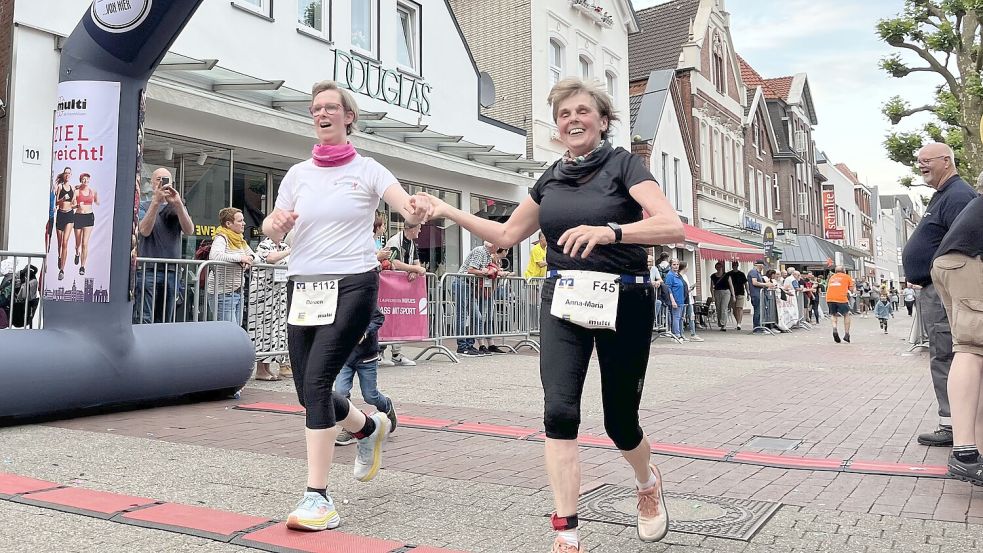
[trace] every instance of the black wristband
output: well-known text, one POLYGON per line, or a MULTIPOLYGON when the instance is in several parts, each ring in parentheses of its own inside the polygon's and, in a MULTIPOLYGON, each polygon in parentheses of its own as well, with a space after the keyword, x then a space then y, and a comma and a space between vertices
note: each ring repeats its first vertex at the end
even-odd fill
POLYGON ((621 243, 623 235, 622 228, 616 223, 611 222, 606 225, 613 230, 615 235, 614 243, 621 243))

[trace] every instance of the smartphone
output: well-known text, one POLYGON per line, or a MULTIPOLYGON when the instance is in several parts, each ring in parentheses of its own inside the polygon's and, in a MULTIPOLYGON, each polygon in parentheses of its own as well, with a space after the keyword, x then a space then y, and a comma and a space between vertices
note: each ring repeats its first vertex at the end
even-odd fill
POLYGON ((170 177, 161 177, 161 184, 162 186, 166 186, 170 184, 170 177))

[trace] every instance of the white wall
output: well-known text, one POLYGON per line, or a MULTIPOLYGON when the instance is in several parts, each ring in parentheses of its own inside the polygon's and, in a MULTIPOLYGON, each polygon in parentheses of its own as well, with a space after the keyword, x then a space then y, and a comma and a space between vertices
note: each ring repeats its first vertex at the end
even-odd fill
MULTIPOLYGON (((210 58, 219 59, 219 66, 257 78, 286 81, 284 86, 307 93, 316 81, 332 78, 334 73, 334 48, 344 51, 350 50, 350 2, 330 2, 333 9, 332 30, 333 47, 297 31, 297 6, 295 2, 284 0, 273 2, 273 23, 233 6, 230 1, 206 0, 200 7, 170 50, 176 53, 199 59, 210 58)), ((416 112, 360 94, 355 95, 362 110, 387 112, 390 117, 403 122, 428 124, 432 130, 452 135, 463 135, 467 141, 493 145, 500 150, 516 153, 525 153, 525 137, 478 120, 477 78, 461 37, 443 0, 415 0, 422 8, 422 67, 424 80, 433 87, 430 116, 422 117, 416 112)), ((20 25, 34 26, 64 35, 70 34, 91 2, 87 0, 46 0, 15 3, 15 21, 20 25)), ((387 68, 396 68, 396 0, 380 0, 380 63, 387 68)))
POLYGON ((667 95, 657 134, 654 141, 650 169, 679 214, 687 218, 691 224, 695 224, 694 217, 693 179, 679 120, 671 96, 667 95), (673 159, 679 159, 679 175, 675 174, 673 159), (679 184, 679 191, 678 198, 674 189, 674 178, 678 178, 679 184), (663 167, 663 153, 668 155, 667 167, 663 167))
POLYGON ((899 261, 897 253, 897 222, 893 210, 881 210, 874 228, 874 241, 875 263, 877 267, 878 277, 894 281, 897 287, 899 278, 899 261), (880 248, 876 247, 879 240, 880 248))
POLYGON ((612 28, 604 28, 571 6, 569 0, 547 0, 533 3, 532 16, 532 107, 533 159, 551 162, 561 157, 566 148, 555 138, 556 130, 551 109, 546 100, 550 89, 549 58, 549 42, 552 37, 564 44, 564 77, 571 76, 580 77, 580 56, 584 55, 592 60, 593 77, 605 84, 605 71, 612 71, 617 77, 617 92, 615 96, 615 110, 623 120, 612 125, 614 146, 630 147, 630 133, 628 83, 628 36, 624 21, 613 5, 604 6, 614 19, 612 28))

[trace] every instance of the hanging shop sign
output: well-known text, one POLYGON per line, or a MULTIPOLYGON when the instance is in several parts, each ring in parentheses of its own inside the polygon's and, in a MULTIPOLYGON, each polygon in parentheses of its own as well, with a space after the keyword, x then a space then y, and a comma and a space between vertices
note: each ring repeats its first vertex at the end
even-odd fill
POLYGON ((334 57, 334 80, 343 87, 355 92, 425 115, 429 115, 431 107, 430 95, 433 87, 421 79, 394 69, 384 68, 379 62, 336 49, 334 57))
POLYGON ((844 230, 837 228, 837 210, 835 202, 835 191, 831 188, 823 188, 822 193, 823 225, 824 229, 824 237, 828 240, 840 240, 844 238, 844 230))

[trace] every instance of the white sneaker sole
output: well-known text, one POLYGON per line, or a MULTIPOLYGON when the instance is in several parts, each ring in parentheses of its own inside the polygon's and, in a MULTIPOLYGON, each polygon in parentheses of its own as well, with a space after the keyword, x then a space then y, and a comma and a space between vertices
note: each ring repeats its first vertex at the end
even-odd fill
POLYGON ((364 475, 359 476, 358 472, 359 464, 355 465, 354 475, 356 479, 361 482, 367 482, 373 479, 377 474, 381 466, 382 450, 382 445, 390 431, 390 422, 387 416, 383 415, 377 418, 373 416, 377 425, 381 425, 373 440, 373 454, 372 461, 368 471, 364 475))
POLYGON ((309 531, 321 531, 331 529, 335 529, 339 527, 341 521, 340 517, 336 511, 331 511, 324 517, 320 519, 303 519, 293 514, 289 515, 286 524, 287 528, 294 530, 309 531))

